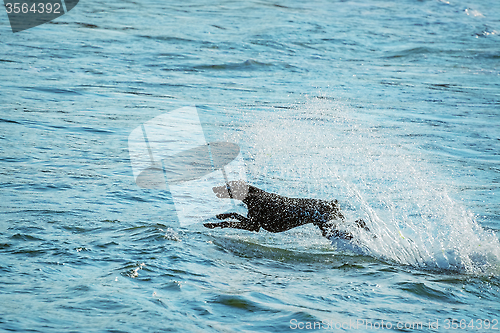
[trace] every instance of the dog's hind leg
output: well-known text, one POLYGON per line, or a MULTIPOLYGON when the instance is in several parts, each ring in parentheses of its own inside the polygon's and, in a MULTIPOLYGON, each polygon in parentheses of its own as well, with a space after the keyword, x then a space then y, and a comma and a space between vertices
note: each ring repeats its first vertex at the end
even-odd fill
POLYGON ((365 231, 370 231, 370 230, 367 226, 365 222, 361 219, 359 219, 355 221, 356 225, 360 228, 367 230, 365 231))
POLYGON ((350 233, 346 231, 338 230, 335 224, 331 223, 326 223, 318 225, 321 231, 323 236, 329 239, 334 238, 339 238, 347 240, 349 240, 353 239, 353 235, 350 233))

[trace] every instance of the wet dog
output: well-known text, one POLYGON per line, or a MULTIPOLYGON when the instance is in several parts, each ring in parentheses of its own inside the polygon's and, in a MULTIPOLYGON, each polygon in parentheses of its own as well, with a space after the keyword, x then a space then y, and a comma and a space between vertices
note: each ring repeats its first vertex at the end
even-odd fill
MULTIPOLYGON (((205 223, 204 226, 208 228, 235 228, 258 232, 261 228, 274 233, 282 232, 306 224, 311 223, 319 227, 325 237, 330 238, 335 237, 349 240, 353 238, 351 233, 337 229, 338 223, 344 223, 345 219, 341 211, 337 200, 329 201, 316 199, 298 198, 290 198, 267 192, 241 181, 230 181, 225 185, 212 188, 218 198, 231 198, 242 201, 248 208, 247 217, 237 213, 226 213, 215 216, 221 220, 232 219, 237 221, 226 221, 215 223, 205 223)), ((354 221, 358 227, 370 231, 363 220, 354 221)))

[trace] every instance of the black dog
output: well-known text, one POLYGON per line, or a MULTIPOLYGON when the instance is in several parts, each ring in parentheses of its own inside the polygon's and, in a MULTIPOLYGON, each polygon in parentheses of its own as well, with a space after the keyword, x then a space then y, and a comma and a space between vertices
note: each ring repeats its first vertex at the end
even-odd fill
MULTIPOLYGON (((204 226, 212 229, 217 227, 226 228, 235 228, 258 232, 260 228, 275 233, 282 232, 305 224, 312 223, 320 228, 326 238, 336 237, 348 240, 353 238, 352 234, 337 229, 336 221, 343 223, 345 220, 337 200, 329 201, 316 199, 290 198, 267 192, 241 181, 230 181, 225 185, 212 188, 218 198, 232 198, 241 201, 247 205, 248 211, 248 218, 236 213, 226 213, 215 216, 221 220, 232 218, 240 222, 232 222, 205 223, 204 226)), ((355 225, 369 231, 363 220, 357 220, 355 225)))

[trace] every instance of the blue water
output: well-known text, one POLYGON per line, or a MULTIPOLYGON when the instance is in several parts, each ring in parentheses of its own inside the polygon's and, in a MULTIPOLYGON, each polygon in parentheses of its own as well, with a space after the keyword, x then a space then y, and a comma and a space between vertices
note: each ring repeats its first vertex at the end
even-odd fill
POLYGON ((242 332, 293 332, 323 320, 322 330, 371 331, 383 324, 406 331, 499 331, 500 308, 500 1, 469 1, 255 1, 111 2, 81 1, 71 12, 49 23, 13 35, 6 13, 0 14, 0 273, 0 331, 31 332, 242 332), (180 227, 169 191, 141 189, 135 184, 126 140, 133 129, 166 112, 195 104, 210 139, 235 141, 241 148, 249 182, 265 190, 289 196, 339 200, 349 221, 362 217, 378 237, 358 233, 356 245, 328 241, 311 225, 278 234, 204 228, 199 224, 180 227))

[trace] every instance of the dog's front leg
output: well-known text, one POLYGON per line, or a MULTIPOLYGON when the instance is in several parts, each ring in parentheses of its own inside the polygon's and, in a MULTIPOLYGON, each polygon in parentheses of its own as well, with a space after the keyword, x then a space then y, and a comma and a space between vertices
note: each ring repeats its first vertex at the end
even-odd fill
POLYGON ((217 228, 238 228, 238 224, 239 225, 242 223, 240 222, 235 222, 223 221, 225 222, 211 223, 204 223, 203 225, 208 228, 212 229, 217 228))
POLYGON ((258 232, 260 230, 260 226, 252 221, 252 220, 237 213, 222 213, 215 216, 219 219, 223 219, 232 218, 237 220, 241 222, 231 222, 233 221, 228 222, 224 221, 225 222, 211 223, 204 223, 204 226, 211 229, 219 227, 222 228, 232 228, 241 229, 245 230, 258 232))
POLYGON ((232 212, 234 213, 224 213, 216 215, 216 218, 222 220, 230 218, 232 218, 242 222, 246 222, 249 223, 250 221, 251 220, 246 217, 241 215, 241 214, 236 213, 232 212))

